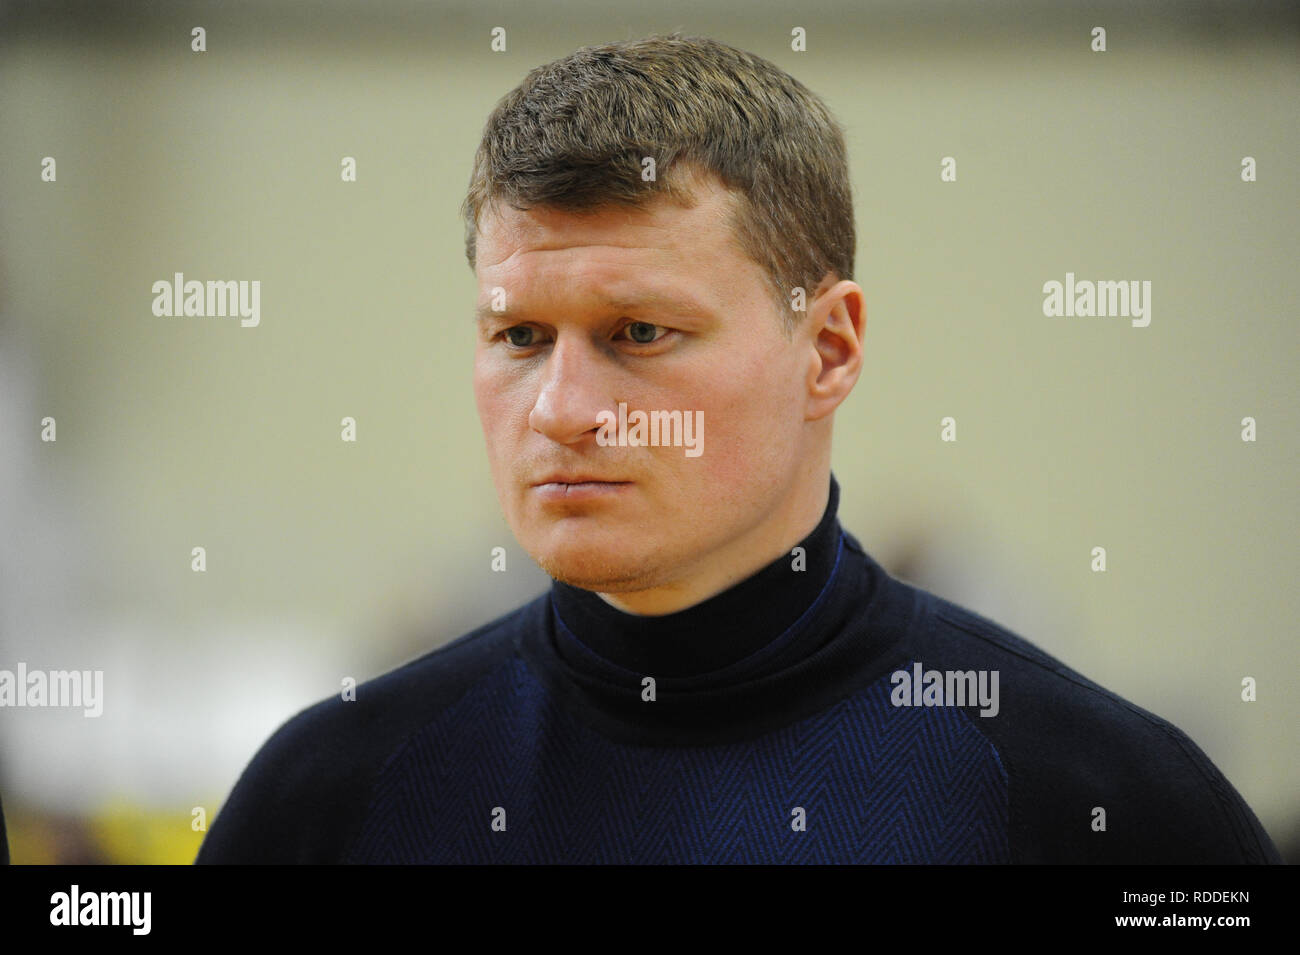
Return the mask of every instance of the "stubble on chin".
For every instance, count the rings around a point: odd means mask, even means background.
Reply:
[[[643,567],[630,567],[624,564],[588,559],[557,558],[548,554],[532,554],[533,558],[550,577],[565,584],[582,589],[602,593],[628,593],[648,589],[654,584]]]
[[[540,514],[529,510],[527,501],[521,501],[511,524],[517,540],[533,560],[553,579],[574,587],[598,593],[628,594],[660,587],[672,579],[674,566],[679,556],[655,538],[652,527],[644,527],[636,520],[624,520],[613,523],[619,515],[597,515],[578,512],[558,518],[552,513]]]

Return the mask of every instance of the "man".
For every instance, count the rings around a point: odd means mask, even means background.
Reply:
[[[356,690],[356,701],[324,700],[283,725],[247,768],[202,846],[198,862],[1279,862],[1278,854],[1249,808],[1203,753],[1175,727],[1111,694],[996,624],[888,575],[836,521],[839,488],[830,472],[832,418],[861,373],[865,304],[853,273],[854,225],[843,135],[818,98],[769,62],[712,41],[671,35],[583,50],[530,73],[488,119],[465,206],[467,253],[480,285],[474,388],[500,503],[521,545],[556,581],[546,595]]]

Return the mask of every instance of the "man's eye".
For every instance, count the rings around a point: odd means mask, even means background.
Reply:
[[[511,345],[518,347],[527,347],[534,344],[534,336],[535,330],[528,326],[520,325],[506,329],[503,334]]]
[[[655,341],[662,337],[661,333],[666,334],[668,329],[646,322],[636,321],[624,326],[623,330],[633,342],[640,344],[647,344]]]
[[[663,338],[670,329],[647,322],[637,321],[626,325],[619,331],[635,344],[651,344]],[[497,335],[504,339],[509,345],[516,348],[530,348],[540,343],[536,328],[529,325],[518,325],[507,328]]]

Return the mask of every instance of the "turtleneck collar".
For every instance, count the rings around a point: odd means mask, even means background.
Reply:
[[[627,613],[608,604],[598,594],[555,581],[550,592],[556,619],[556,650],[571,666],[590,675],[623,681],[630,675],[650,675],[671,680],[681,688],[755,676],[781,666],[808,651],[798,641],[829,590],[844,547],[837,513],[840,487],[831,474],[827,506],[817,527],[794,548],[746,579],[692,607],[668,615],[644,616]]]

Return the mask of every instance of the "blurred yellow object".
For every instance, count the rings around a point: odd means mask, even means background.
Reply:
[[[173,812],[145,808],[124,800],[111,803],[88,820],[90,833],[97,847],[103,853],[105,862],[115,864],[192,864],[206,832],[193,830],[190,811]]]
[[[193,831],[191,812],[162,811],[141,806],[127,800],[115,800],[93,814],[83,815],[53,813],[22,804],[4,804],[11,864],[57,865],[64,864],[192,864],[206,831]]]

